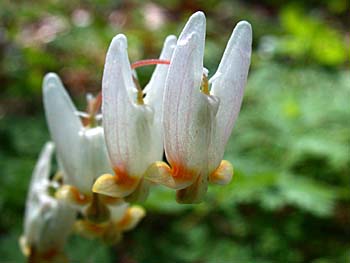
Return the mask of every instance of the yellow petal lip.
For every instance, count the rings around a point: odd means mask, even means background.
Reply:
[[[116,175],[115,176],[110,174],[103,174],[96,180],[93,186],[92,190],[94,193],[98,193],[104,195],[113,197],[118,198],[124,197],[132,193],[137,186],[139,180],[136,178],[128,176],[127,177],[123,177]]]
[[[157,184],[160,184],[176,190],[182,189],[187,187],[193,183],[196,179],[199,172],[194,171],[190,171],[190,170],[181,165],[175,165],[171,168],[167,163],[158,161],[151,164],[148,168],[144,175],[146,179]]]
[[[133,206],[129,208],[128,209],[126,213],[122,219],[118,222],[117,223],[117,228],[121,231],[127,231],[133,229],[146,214],[145,210],[140,206]]]
[[[220,164],[216,170],[209,176],[209,180],[212,184],[213,183],[221,185],[225,185],[228,184],[231,180],[233,176],[234,172],[233,166],[230,162],[226,160],[222,160]]]
[[[29,256],[31,253],[31,249],[27,242],[27,240],[25,236],[21,236],[19,239],[19,242],[20,248],[24,256],[29,257]]]
[[[55,196],[58,200],[63,200],[68,202],[72,204],[79,205],[84,205],[88,204],[91,200],[91,196],[80,193],[78,189],[76,187],[69,185],[65,185],[61,187],[56,191]]]

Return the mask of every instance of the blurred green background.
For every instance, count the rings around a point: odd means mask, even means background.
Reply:
[[[199,205],[180,205],[175,202],[174,193],[161,187],[155,188],[145,205],[148,215],[135,230],[126,234],[122,243],[113,247],[105,247],[93,240],[86,240],[73,236],[66,249],[73,262],[252,262],[350,262],[350,62],[350,8],[348,0],[299,0],[199,1],[163,0],[156,1],[68,0],[37,0],[21,1],[1,0],[0,5],[0,245],[0,262],[24,262],[16,242],[22,230],[22,219],[28,183],[38,154],[43,144],[49,139],[41,99],[41,84],[44,73],[51,71],[57,72],[76,101],[83,110],[85,93],[99,91],[105,54],[112,37],[118,33],[127,34],[131,61],[158,57],[163,41],[168,34],[178,34],[192,12],[203,9],[207,16],[207,35],[205,63],[211,74],[215,71],[234,25],[243,18],[253,25],[254,37],[252,64],[242,110],[224,157],[235,165],[235,175],[232,183],[224,187],[211,187],[205,202]],[[146,67],[138,70],[140,81],[144,87],[154,67]]]

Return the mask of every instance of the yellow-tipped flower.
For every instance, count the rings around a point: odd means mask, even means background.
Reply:
[[[146,178],[160,184],[177,189],[177,200],[182,203],[191,203],[200,202],[207,190],[208,180],[214,183],[225,184],[231,180],[233,173],[233,166],[227,161],[222,161],[224,151],[240,109],[247,78],[250,62],[252,39],[252,32],[250,24],[244,21],[238,23],[230,38],[217,71],[211,79],[207,82],[207,71],[203,67],[206,21],[203,12],[197,12],[189,19],[178,40],[171,61],[165,85],[163,104],[163,119],[164,143],[166,156],[170,166],[162,162],[157,162],[149,168]]]
[[[133,75],[127,53],[127,41],[125,36],[121,34],[113,38],[107,53],[103,77],[102,90],[102,104],[103,124],[109,156],[113,166],[114,173],[105,175],[98,178],[93,188],[94,192],[116,197],[126,197],[130,195],[143,199],[147,195],[148,187],[148,183],[143,178],[148,166],[154,162],[162,159],[163,151],[163,140],[161,119],[162,113],[162,102],[165,80],[168,70],[168,65],[157,65],[155,71],[149,84],[145,89],[146,94],[143,99],[142,93],[133,80]],[[177,39],[173,36],[169,36],[165,41],[160,60],[170,59]]]
[[[57,158],[61,169],[63,173],[63,181],[65,185],[57,194],[60,199],[65,199],[80,206],[88,203],[92,200],[91,193],[92,186],[97,177],[105,173],[112,172],[105,144],[103,128],[100,126],[84,126],[80,118],[81,113],[78,112],[57,75],[53,73],[50,73],[45,76],[43,84],[43,95],[46,117],[51,136],[56,146]]]

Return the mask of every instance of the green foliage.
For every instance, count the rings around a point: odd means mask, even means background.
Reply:
[[[92,240],[84,240],[74,236],[65,247],[72,262],[310,262],[349,262],[350,210],[350,109],[349,105],[350,75],[344,68],[348,63],[349,55],[345,32],[349,4],[347,0],[325,1],[291,1],[283,2],[271,0],[245,3],[236,1],[194,1],[190,4],[182,1],[155,1],[151,3],[161,9],[165,17],[163,23],[154,29],[147,21],[147,3],[135,0],[131,5],[117,1],[38,1],[21,1],[21,5],[5,0],[0,3],[0,163],[0,259],[4,261],[24,262],[17,243],[22,227],[22,220],[28,183],[40,148],[49,139],[40,101],[42,75],[50,70],[58,72],[71,93],[79,97],[87,91],[99,91],[105,53],[109,42],[114,35],[121,32],[127,34],[131,61],[158,56],[164,37],[169,34],[178,34],[191,11],[201,9],[207,13],[208,23],[205,64],[212,74],[218,64],[233,25],[240,19],[246,19],[252,23],[254,31],[254,51],[252,68],[245,94],[243,107],[224,157],[236,166],[233,183],[223,187],[211,186],[205,201],[199,205],[180,205],[175,202],[175,192],[162,187],[155,187],[145,205],[148,214],[138,228],[125,235],[124,240],[115,247],[107,248]],[[138,69],[139,82],[145,86],[153,68]],[[39,34],[44,26],[58,31],[50,37]],[[88,20],[73,20],[79,10],[87,11]]]
[[[299,8],[289,6],[281,11],[281,20],[282,26],[287,34],[278,40],[277,52],[287,55],[298,60],[312,60],[319,64],[330,66],[342,65],[347,61],[349,54],[345,34],[328,24],[319,17],[315,16],[308,16]]]

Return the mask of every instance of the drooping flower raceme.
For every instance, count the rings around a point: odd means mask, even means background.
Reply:
[[[227,161],[222,161],[226,145],[239,112],[246,83],[250,62],[252,39],[252,32],[250,24],[244,21],[238,23],[230,38],[217,71],[208,82],[207,73],[203,66],[203,60],[205,36],[205,15],[201,12],[197,12],[189,19],[178,40],[170,65],[165,86],[163,105],[163,118],[164,140],[166,156],[170,166],[162,162],[157,162],[149,168],[146,177],[153,181],[178,190],[177,195],[178,202],[185,203],[200,202],[207,190],[208,180],[214,183],[225,184],[229,182],[233,174],[233,166]]]
[[[77,212],[65,203],[55,199],[50,193],[50,181],[49,181],[51,162],[51,158],[54,147],[52,143],[47,143],[44,148],[35,167],[32,177],[26,204],[24,226],[24,234],[20,239],[20,243],[23,253],[28,257],[30,262],[41,262],[45,261],[56,262],[62,262],[64,258],[63,251],[63,247],[67,237],[72,230],[76,213]]]
[[[149,165],[154,162],[162,159],[163,151],[163,140],[161,119],[163,102],[162,101],[166,75],[168,70],[168,65],[157,65],[150,82],[145,89],[146,95],[143,99],[143,92],[137,86],[134,79],[127,53],[127,41],[124,35],[120,34],[113,38],[107,53],[103,76],[102,91],[102,104],[103,124],[109,156],[113,166],[114,174],[107,174],[98,178],[93,188],[94,192],[116,197],[125,197],[131,195],[145,196],[147,189],[147,182],[142,178]],[[170,60],[177,40],[174,36],[169,36],[165,41],[163,50],[160,56],[160,60]]]

